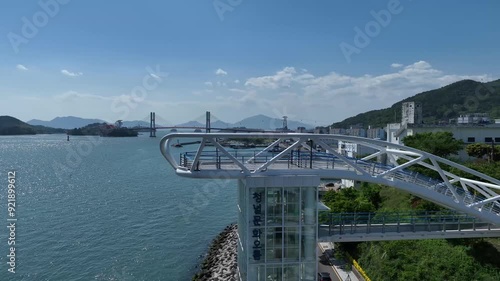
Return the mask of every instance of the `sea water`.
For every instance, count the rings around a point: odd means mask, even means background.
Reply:
[[[84,136],[72,136],[68,142],[65,135],[38,135],[34,136],[0,136],[0,280],[191,280],[212,239],[227,225],[236,221],[236,182],[232,180],[211,180],[182,178],[176,175],[159,151],[160,137],[150,139],[147,135],[131,138],[108,138]],[[15,221],[8,214],[8,172],[15,172]],[[10,250],[9,239],[12,235],[7,226],[15,222],[15,273],[9,272]],[[196,146],[183,146],[178,152],[195,150]]]

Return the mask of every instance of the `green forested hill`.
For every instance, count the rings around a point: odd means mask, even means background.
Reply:
[[[46,127],[44,126],[32,126],[16,118],[9,116],[0,116],[0,135],[26,135],[43,134],[64,133],[66,130]]]
[[[0,135],[17,135],[32,134],[36,134],[36,133],[35,129],[31,126],[21,121],[20,120],[10,116],[0,116]]]
[[[371,111],[354,116],[333,124],[334,127],[344,128],[361,123],[366,127],[370,125],[373,127],[384,127],[389,123],[400,122],[401,118],[401,107],[402,103],[412,101],[422,103],[423,111],[424,123],[431,124],[441,120],[448,121],[448,119],[457,117],[461,114],[478,112],[483,113],[488,113],[491,118],[500,118],[500,79],[487,83],[482,83],[471,80],[463,80],[441,88],[421,93],[398,102],[393,105],[389,108]]]

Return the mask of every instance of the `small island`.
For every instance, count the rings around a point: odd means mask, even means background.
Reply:
[[[118,120],[114,125],[103,123],[95,123],[79,128],[75,128],[67,132],[68,135],[93,135],[107,137],[137,137],[139,133],[135,130],[124,127],[122,127],[122,120]]]

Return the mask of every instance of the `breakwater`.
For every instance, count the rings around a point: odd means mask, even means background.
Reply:
[[[237,255],[237,246],[238,242],[237,233],[237,224],[231,224],[224,229],[212,242],[209,249],[206,257],[203,261],[199,272],[193,277],[192,281],[232,281],[238,280]]]

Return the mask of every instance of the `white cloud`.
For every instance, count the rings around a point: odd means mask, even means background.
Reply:
[[[273,89],[277,89],[283,87],[289,87],[294,78],[296,71],[294,67],[286,67],[282,70],[277,72],[274,75],[250,78],[246,81],[245,86],[251,86],[261,88]]]
[[[149,73],[151,77],[152,77],[158,80],[161,80],[161,77],[153,73]]]
[[[69,91],[68,91],[58,95],[54,95],[53,97],[55,100],[64,101],[74,100],[81,99],[89,99],[108,100],[110,101],[117,97],[101,96],[102,95],[89,94],[84,94],[71,90]]]
[[[391,66],[393,68],[399,68],[403,66],[403,64],[397,63],[392,63]]]
[[[61,73],[66,76],[72,77],[76,77],[81,76],[84,74],[81,72],[72,72],[65,69],[64,69],[60,71],[62,72]]]
[[[389,107],[396,102],[422,92],[434,89],[465,79],[470,79],[478,81],[487,81],[492,80],[491,76],[485,74],[475,75],[460,75],[452,74],[433,68],[431,64],[425,61],[419,61],[412,64],[400,67],[388,73],[377,75],[366,75],[353,76],[332,72],[322,75],[316,76],[309,72],[305,73],[297,73],[294,67],[286,67],[272,75],[248,78],[245,85],[257,91],[256,99],[265,99],[269,107],[276,108],[287,107],[290,113],[308,119],[339,121],[343,119],[365,111]],[[247,96],[249,100],[253,96]]]
[[[19,64],[16,66],[16,70],[17,69],[21,71],[28,71],[29,69],[25,66],[21,64]]]
[[[56,116],[76,115],[111,120],[122,118],[112,110],[112,103],[117,100],[124,105],[132,104],[138,106],[130,108],[130,116],[125,118],[130,120],[147,118],[149,111],[155,111],[160,116],[175,123],[181,123],[203,113],[208,110],[223,121],[232,122],[257,114],[263,114],[280,119],[284,115],[290,116],[290,119],[318,125],[326,125],[366,111],[387,108],[396,102],[422,92],[438,88],[463,79],[470,79],[478,81],[489,81],[493,78],[487,74],[459,75],[437,69],[424,60],[396,68],[390,68],[386,73],[350,75],[336,71],[317,73],[311,70],[304,72],[301,68],[285,67],[278,71],[244,79],[238,84],[231,83],[232,79],[227,81],[227,87],[217,87],[217,81],[208,81],[198,89],[179,90],[177,95],[172,99],[159,95],[151,95],[148,99],[138,103],[133,96],[119,93],[102,94],[71,91],[48,98],[42,94],[27,92],[24,96],[35,95],[36,99],[22,100],[17,94],[7,98],[8,103],[0,103],[0,112],[12,113],[27,120],[34,118],[52,119]],[[14,113],[6,104],[26,104],[28,109]],[[44,108],[51,109],[34,113],[32,108]]]
[[[239,84],[240,82],[240,80],[236,79],[238,80],[234,80],[235,85],[236,84]]]
[[[222,69],[220,68],[216,70],[215,74],[219,76],[226,76],[228,73]]]
[[[227,89],[231,92],[240,93],[246,94],[244,93],[247,93],[247,91],[240,89],[235,88],[234,88]]]

